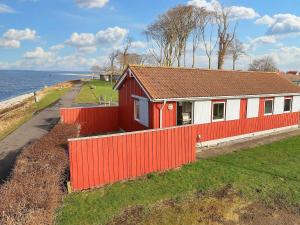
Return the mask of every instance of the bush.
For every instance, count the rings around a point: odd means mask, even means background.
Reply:
[[[68,165],[67,143],[67,139],[77,135],[77,128],[73,125],[68,125],[58,124],[53,130],[30,146],[23,150],[21,154],[17,158],[16,163],[10,178],[0,189],[0,224],[14,225],[21,224],[53,224],[55,212],[63,196]]]

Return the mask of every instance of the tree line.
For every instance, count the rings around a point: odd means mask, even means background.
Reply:
[[[212,59],[216,53],[217,61],[217,69],[223,69],[226,58],[231,57],[232,69],[236,70],[236,63],[242,56],[247,55],[245,45],[238,39],[237,34],[238,21],[233,19],[231,10],[221,5],[216,6],[213,10],[209,10],[193,6],[179,5],[158,16],[153,23],[149,24],[143,33],[146,36],[148,45],[148,54],[142,54],[133,53],[130,51],[133,40],[129,37],[124,41],[122,47],[117,50],[113,50],[109,55],[109,60],[110,64],[107,68],[113,75],[116,70],[122,71],[127,64],[154,64],[162,66],[168,66],[186,67],[188,63],[187,60],[187,48],[191,49],[192,56],[189,63],[192,67],[196,67],[197,55],[198,51],[203,51],[207,58],[207,68],[212,69]],[[249,63],[249,70],[278,71],[277,66],[272,57],[267,56]],[[200,49],[200,43],[203,48]]]

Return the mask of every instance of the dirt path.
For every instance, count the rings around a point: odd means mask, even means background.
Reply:
[[[294,128],[296,129],[292,129],[285,131],[278,132],[268,135],[258,136],[256,137],[239,140],[223,144],[219,146],[207,148],[200,149],[199,147],[197,150],[197,157],[198,159],[202,159],[214,157],[219,155],[223,155],[241,150],[246,149],[252,148],[263,145],[272,143],[273,142],[283,140],[291,137],[298,136],[300,135],[300,128]]]
[[[72,89],[72,90],[67,93],[54,105],[44,110],[36,115],[30,120],[25,123],[12,133],[0,142],[0,183],[8,177],[10,171],[13,166],[16,157],[20,150],[26,146],[32,143],[39,138],[47,133],[59,120],[59,107],[68,107],[72,106],[73,101],[77,94],[80,90],[82,84],[76,84]]]

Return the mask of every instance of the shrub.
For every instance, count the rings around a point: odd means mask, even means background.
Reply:
[[[14,225],[23,224],[53,224],[55,211],[61,200],[65,190],[63,185],[66,179],[66,173],[68,166],[67,143],[67,139],[77,135],[77,128],[73,125],[68,125],[58,124],[50,132],[30,146],[23,150],[17,158],[15,165],[10,178],[0,189],[0,224]]]

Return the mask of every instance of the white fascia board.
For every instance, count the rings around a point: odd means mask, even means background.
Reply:
[[[277,97],[296,96],[300,96],[300,93],[283,93],[279,94],[269,94],[253,95],[249,95],[231,96],[218,96],[200,97],[196,97],[178,98],[173,98],[157,99],[150,100],[153,102],[163,102],[164,100],[171,101],[176,101],[174,102],[183,101],[188,101],[207,100],[215,100],[234,99],[238,99],[249,98],[253,98],[272,97]]]

